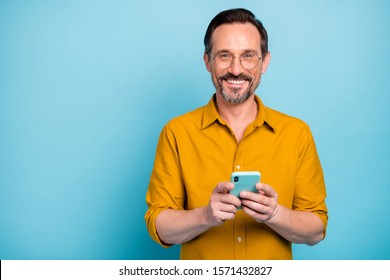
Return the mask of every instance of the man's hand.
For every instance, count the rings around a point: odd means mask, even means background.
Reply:
[[[234,219],[237,209],[241,204],[241,200],[228,192],[234,188],[234,184],[229,182],[222,182],[217,184],[212,193],[210,198],[209,205],[205,208],[206,215],[208,220],[212,226],[216,226],[221,224],[228,220]]]
[[[243,211],[253,218],[259,222],[265,222],[271,219],[277,213],[278,207],[278,195],[274,189],[270,185],[259,183],[255,185],[259,193],[244,191],[240,193],[241,202]]]
[[[234,219],[237,209],[241,204],[240,199],[228,192],[234,188],[234,184],[229,182],[223,182],[217,184],[212,193],[210,198],[209,205],[189,210],[184,210],[166,209],[161,212],[156,219],[156,228],[159,236],[162,241],[167,244],[182,244],[189,241],[198,236],[212,227],[220,225],[229,219]]]
[[[258,193],[244,191],[240,193],[242,207],[243,211],[253,218],[258,222],[265,223],[287,240],[294,243],[313,245],[316,244],[322,240],[324,236],[324,225],[320,218],[311,212],[292,210],[278,204],[278,195],[272,187],[266,184],[258,183],[256,186]]]

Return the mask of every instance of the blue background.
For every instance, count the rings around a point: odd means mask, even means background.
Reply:
[[[270,35],[271,64],[257,92],[268,106],[303,119],[311,126],[326,177],[330,218],[326,240],[316,246],[294,245],[295,259],[390,259],[390,175],[389,119],[390,59],[390,0],[273,1],[127,1],[123,0],[101,1],[21,1],[1,0],[0,5],[0,259],[178,259],[179,246],[164,249],[152,241],[147,233],[143,217],[146,209],[145,195],[153,162],[158,135],[164,124],[173,117],[207,103],[214,89],[203,63],[203,36],[209,22],[220,10],[237,7],[249,8],[262,20]]]

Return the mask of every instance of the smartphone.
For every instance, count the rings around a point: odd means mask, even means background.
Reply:
[[[239,197],[240,192],[245,190],[246,191],[257,192],[255,185],[260,182],[261,175],[260,172],[256,171],[245,171],[241,172],[232,172],[230,181],[235,185],[234,189],[230,191],[230,193],[238,197]]]

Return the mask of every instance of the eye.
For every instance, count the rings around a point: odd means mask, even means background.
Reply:
[[[253,60],[258,58],[258,56],[254,53],[247,53],[243,55],[242,58],[246,60]]]
[[[217,55],[218,59],[224,60],[228,60],[231,59],[231,55],[228,53],[221,53]]]

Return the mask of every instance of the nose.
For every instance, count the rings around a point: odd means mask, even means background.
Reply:
[[[241,64],[240,57],[233,57],[233,60],[229,68],[230,73],[231,73],[236,76],[237,76],[243,73],[244,71],[244,69]]]

